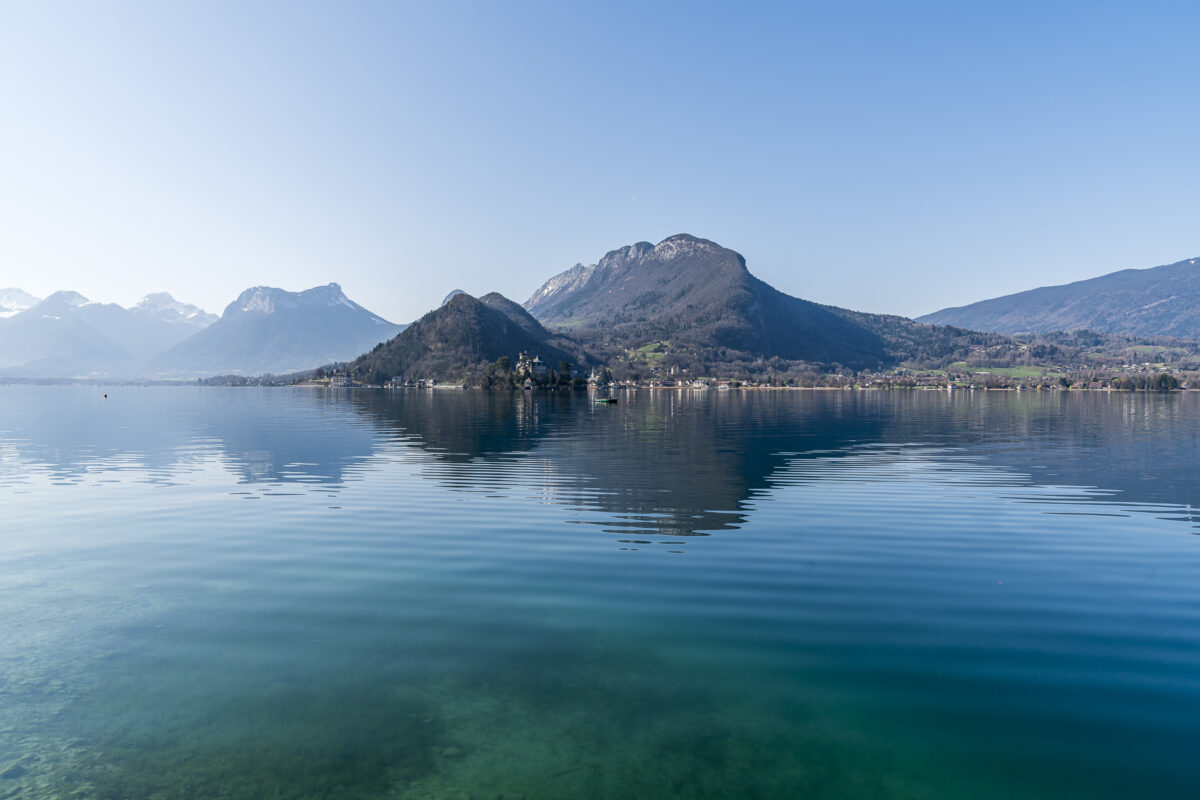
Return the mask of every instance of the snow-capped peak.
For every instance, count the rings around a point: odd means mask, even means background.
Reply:
[[[40,299],[18,288],[11,287],[0,289],[0,318],[6,318],[32,307],[40,302]]]
[[[77,308],[90,304],[90,300],[77,292],[69,290],[64,290],[55,292],[45,299],[43,303],[58,305],[63,305]]]
[[[176,300],[168,292],[158,292],[145,295],[130,311],[134,313],[149,316],[171,324],[182,324],[194,327],[206,327],[217,319],[216,315],[210,314],[195,305],[183,303]]]
[[[158,292],[144,295],[134,307],[152,311],[181,308],[183,304],[177,301],[167,292]]]

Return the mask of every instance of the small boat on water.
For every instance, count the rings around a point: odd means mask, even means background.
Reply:
[[[598,404],[605,404],[603,405],[612,404],[617,404],[618,402],[617,398],[597,398],[595,402]]]

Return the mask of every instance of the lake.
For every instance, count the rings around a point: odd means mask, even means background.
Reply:
[[[0,392],[0,799],[19,798],[949,798],[1196,796],[1200,788],[1200,511],[1200,394],[796,391],[625,392],[616,406],[599,406],[580,393],[7,386]]]

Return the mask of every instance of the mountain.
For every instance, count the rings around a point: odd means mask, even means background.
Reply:
[[[609,252],[593,266],[578,265],[548,280],[524,305],[542,324],[577,331],[585,338],[605,338],[631,348],[658,340],[669,341],[674,350],[723,351],[733,358],[780,358],[792,361],[864,367],[878,366],[890,361],[886,338],[824,306],[786,295],[750,274],[741,254],[710,241],[681,233],[654,245],[644,241]]]
[[[458,293],[448,298],[444,304],[408,327],[393,339],[379,345],[353,362],[347,369],[360,379],[375,382],[390,378],[457,380],[505,355],[515,362],[522,350],[538,356],[553,368],[562,360],[577,363],[584,359],[574,351],[574,344],[565,338],[554,336],[518,304],[496,293],[491,293],[478,299],[465,293]]]
[[[187,319],[186,314],[173,311],[164,302],[161,308],[144,300],[136,306],[128,310],[117,304],[106,304],[83,301],[74,306],[71,312],[93,328],[113,341],[132,356],[138,365],[167,348],[181,342],[205,327],[208,318],[216,319],[191,305],[198,313]],[[171,298],[163,292],[162,297]],[[174,304],[184,308],[185,304]]]
[[[142,363],[154,354],[183,340],[202,328],[212,316],[195,307],[177,303],[167,294],[152,295],[131,310],[116,304],[95,303],[74,291],[60,291],[39,302],[0,321],[0,368],[6,376],[45,378],[98,377],[133,378],[142,375]]]
[[[0,290],[0,319],[10,317],[37,304],[41,300],[17,288],[5,288]]]
[[[108,309],[96,308],[84,296],[72,291],[59,291],[39,303],[0,322],[0,374],[10,377],[57,378],[130,375],[136,360],[135,355],[102,328],[112,315]]]
[[[177,302],[168,292],[159,292],[146,295],[134,306],[129,310],[135,315],[160,321],[180,330],[184,336],[190,335],[210,325],[220,319],[217,315],[206,312],[194,305]]]
[[[395,335],[403,326],[393,324],[348,299],[336,282],[300,292],[262,286],[247,289],[225,309],[220,319],[154,358],[150,366],[156,374],[195,377],[205,375],[283,373],[304,370],[333,362],[348,361]]]
[[[1200,338],[1200,257],[1147,269],[1127,269],[1099,277],[1063,285],[1045,287],[954,308],[948,308],[917,318],[921,322],[954,325],[1004,333],[1036,333],[1085,329],[1103,333],[1114,333],[1145,337],[1166,336],[1181,338]]]

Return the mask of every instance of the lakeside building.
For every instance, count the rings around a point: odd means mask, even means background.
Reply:
[[[549,368],[547,364],[541,360],[537,354],[532,356],[525,352],[521,352],[518,357],[516,368],[518,374],[534,380],[543,380],[548,376]]]

